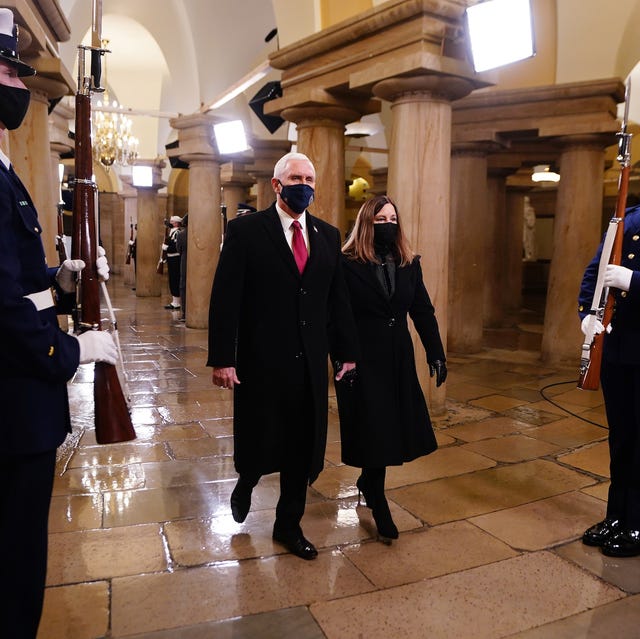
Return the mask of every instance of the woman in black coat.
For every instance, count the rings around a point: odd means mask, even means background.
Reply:
[[[344,270],[360,340],[362,359],[358,362],[357,375],[350,385],[345,383],[336,384],[341,427],[342,462],[363,469],[356,485],[371,509],[381,539],[387,543],[399,536],[384,494],[386,466],[402,464],[434,451],[437,446],[425,400],[417,377],[413,345],[406,319],[410,316],[427,354],[431,376],[436,375],[436,385],[440,386],[446,379],[445,355],[433,307],[423,282],[419,258],[411,250],[404,236],[395,204],[387,196],[377,196],[365,202],[358,214],[353,231],[343,247]]]

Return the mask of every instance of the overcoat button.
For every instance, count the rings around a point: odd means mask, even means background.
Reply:
[[[633,241],[638,241],[640,238],[640,236],[639,235],[635,235],[632,237]]]
[[[630,253],[628,256],[628,259],[634,259],[635,255],[634,253]]]

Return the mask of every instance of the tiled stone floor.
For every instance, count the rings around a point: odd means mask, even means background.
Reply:
[[[212,386],[206,360],[206,331],[185,328],[175,313],[163,309],[164,298],[140,298],[116,281],[109,284],[117,310],[138,440],[124,444],[98,447],[93,433],[91,367],[84,367],[70,384],[74,432],[60,450],[50,521],[50,556],[44,614],[39,639],[87,639],[131,637],[137,639],[286,639],[469,638],[574,639],[603,636],[640,638],[640,558],[615,560],[579,543],[581,531],[604,515],[607,482],[607,437],[601,394],[575,390],[576,370],[542,366],[535,351],[500,348],[499,332],[491,332],[490,347],[477,355],[450,355],[446,414],[435,418],[440,449],[432,455],[388,472],[388,496],[401,536],[390,548],[375,541],[370,511],[357,505],[356,470],[340,464],[338,416],[332,403],[325,471],[310,490],[303,530],[321,551],[316,562],[303,562],[272,542],[271,531],[278,492],[277,476],[264,477],[255,491],[252,510],[243,526],[231,520],[228,499],[236,479],[232,461],[231,395]],[[534,344],[540,316],[529,314],[524,339],[509,332],[506,345]],[[544,399],[539,389],[563,382],[546,390],[544,394],[573,415]]]

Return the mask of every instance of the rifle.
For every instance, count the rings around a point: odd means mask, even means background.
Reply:
[[[156,274],[162,275],[164,271],[164,265],[167,260],[167,255],[169,236],[169,231],[172,225],[166,220],[164,220],[165,228],[165,233],[163,242],[161,248],[160,257],[156,269]]]
[[[133,249],[134,243],[134,225],[131,219],[130,226],[130,236],[126,255],[125,264],[130,264],[132,256]]]
[[[582,348],[578,388],[585,390],[597,390],[599,386],[600,373],[605,334],[612,318],[615,299],[608,287],[603,284],[607,264],[619,265],[621,260],[624,229],[624,222],[631,164],[630,146],[632,134],[627,132],[631,80],[628,79],[625,91],[625,109],[621,129],[618,133],[618,151],[617,160],[620,164],[620,170],[615,212],[609,223],[603,244],[591,308],[589,312],[591,319]],[[601,333],[595,334],[595,320],[600,321],[605,328]]]
[[[101,0],[93,0],[92,46],[79,45],[78,68],[78,88],[75,100],[75,183],[74,187],[72,253],[74,259],[83,259],[86,267],[81,271],[76,291],[76,307],[74,313],[75,331],[101,330],[100,305],[100,284],[96,266],[98,240],[96,230],[96,218],[98,191],[97,186],[92,179],[91,118],[91,91],[100,91],[100,58],[107,51],[101,48],[100,28],[102,12]],[[105,444],[131,440],[136,437],[126,401],[120,384],[116,366],[96,361],[94,378],[95,426],[96,439],[99,444]],[[85,55],[87,50],[91,51],[91,73],[85,76]],[[113,317],[114,337],[117,344],[117,327]],[[102,282],[102,291],[106,293],[106,287]],[[106,300],[109,307],[111,302],[105,294]]]

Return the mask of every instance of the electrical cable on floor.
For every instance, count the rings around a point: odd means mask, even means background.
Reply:
[[[577,386],[578,380],[569,380],[569,381],[553,383],[545,386],[540,389],[539,392],[543,399],[572,416],[580,420],[599,427],[604,428],[608,428],[601,424],[588,419],[573,412],[565,408],[545,395],[544,391],[550,388],[557,386],[568,384],[573,384]]]

